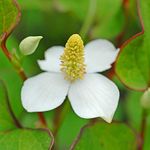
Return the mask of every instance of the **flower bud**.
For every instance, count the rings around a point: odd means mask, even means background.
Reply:
[[[30,36],[22,40],[19,46],[20,50],[23,55],[29,55],[33,53],[34,53],[38,46],[40,41],[43,37],[41,36]]]
[[[143,108],[148,109],[150,108],[150,88],[147,88],[149,89],[145,91],[141,98],[141,104]]]

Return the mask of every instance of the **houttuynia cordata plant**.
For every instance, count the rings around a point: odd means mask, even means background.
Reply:
[[[150,0],[46,0],[42,1],[38,0],[0,0],[0,150],[150,150],[150,79]]]

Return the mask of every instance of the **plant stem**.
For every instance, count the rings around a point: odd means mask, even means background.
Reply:
[[[69,111],[70,105],[68,101],[67,99],[64,105],[59,107],[59,108],[56,109],[53,122],[53,133],[54,137],[56,137],[59,129],[62,124],[67,113]]]
[[[96,11],[96,8],[97,0],[89,0],[89,9],[87,15],[83,24],[80,31],[80,35],[81,35],[83,39],[85,38],[89,30],[89,29],[91,26],[93,22]]]
[[[147,121],[147,111],[144,109],[143,108],[142,115],[141,127],[140,132],[140,141],[139,145],[138,150],[143,150],[144,142],[145,132]]]
[[[14,124],[15,124],[17,128],[22,128],[22,126],[16,117],[13,111],[10,103],[7,89],[5,84],[1,79],[0,81],[2,84],[2,88],[3,86],[4,93],[6,100],[7,106],[10,114],[14,122]]]
[[[27,77],[18,59],[15,58],[9,51],[6,46],[6,40],[5,36],[7,35],[4,35],[4,37],[2,41],[1,42],[1,47],[3,52],[10,62],[11,64],[12,62],[12,64],[16,70],[23,81],[24,81],[28,78]],[[39,120],[43,126],[47,127],[46,119],[45,118],[42,112],[38,113]]]
[[[47,127],[47,123],[43,113],[42,112],[38,112],[38,116],[40,121],[44,127]]]
[[[23,81],[27,79],[27,78],[24,71],[19,62],[15,62],[15,63],[12,61],[17,61],[17,59],[14,59],[13,56],[8,50],[6,46],[6,40],[4,40],[6,39],[2,40],[1,45],[2,50],[5,55],[8,59],[13,65],[16,70],[22,79]]]
[[[90,27],[91,27],[91,26],[93,22],[96,10],[96,8],[97,0],[89,0],[89,9],[86,17],[82,27],[81,28],[80,33],[79,33],[82,37],[84,39],[86,37]],[[53,131],[54,136],[56,136],[60,126],[61,126],[62,123],[64,119],[66,114],[67,114],[69,108],[70,106],[68,101],[67,103],[66,101],[65,106],[62,106],[56,109],[55,112],[53,124],[54,124]]]
[[[129,0],[123,0],[122,2],[124,17],[125,15],[125,21],[124,26],[122,30],[117,36],[115,40],[116,40],[117,47],[121,47],[123,40],[125,34],[128,28],[129,20],[130,20],[129,5]]]

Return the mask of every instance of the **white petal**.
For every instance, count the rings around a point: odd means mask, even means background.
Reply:
[[[67,94],[69,87],[69,82],[65,80],[64,79],[63,75],[59,73],[50,73],[44,72],[46,73],[42,73],[34,77],[30,78],[25,81],[23,86],[22,88],[21,95],[22,103],[25,109],[29,112],[38,112],[47,111],[55,108],[62,104]]]
[[[100,117],[104,119],[106,121],[110,123],[112,120],[112,118],[117,107],[119,98],[119,91],[117,87],[113,82],[102,75],[98,74],[94,73],[96,74],[86,74],[83,80],[79,80],[72,84],[70,88],[68,96],[72,106],[76,114],[83,118],[93,118]]]
[[[60,72],[60,62],[61,64],[60,59],[60,57],[63,53],[64,47],[60,46],[54,46],[50,48],[45,52],[45,60],[38,60],[38,63],[41,69],[41,70],[45,71],[56,72]]]
[[[85,46],[85,64],[87,65],[87,69],[86,67],[88,73],[97,72],[101,72],[106,70],[112,67],[111,66],[111,65],[115,60],[119,51],[119,49],[116,50],[116,49],[112,43],[106,40],[102,39],[99,39],[92,41]]]

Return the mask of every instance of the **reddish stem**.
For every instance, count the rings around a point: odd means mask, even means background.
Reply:
[[[15,125],[17,126],[15,127],[22,128],[22,126],[19,121],[16,117],[12,109],[9,99],[7,88],[5,84],[1,79],[0,82],[1,83],[2,83],[3,88],[5,96],[8,109],[11,116],[13,120]]]
[[[53,132],[54,138],[56,136],[60,126],[61,120],[61,114],[63,110],[62,106],[61,106],[55,110],[54,118],[53,122],[54,126]]]
[[[19,74],[23,81],[25,81],[27,79],[27,75],[26,77],[24,70],[23,72],[23,69],[20,69]]]
[[[123,0],[123,3],[124,7],[128,7],[129,3],[129,0]]]
[[[1,46],[2,50],[5,55],[9,60],[10,62],[12,57],[11,53],[9,53],[8,49],[6,47],[6,40],[7,34],[5,32],[4,34],[1,41]]]
[[[143,110],[142,115],[142,119],[141,126],[140,133],[139,137],[140,135],[140,140],[138,148],[138,150],[143,150],[144,146],[144,142],[145,132],[147,120],[146,117],[147,117],[147,113],[146,110]]]
[[[114,75],[115,77],[114,64],[112,64],[112,66],[110,70],[108,71],[107,76],[109,79],[113,79]]]
[[[4,34],[1,41],[1,47],[3,52],[10,62],[14,65],[12,62],[13,58],[12,60],[13,56],[12,55],[8,50],[6,46],[6,44],[7,34]],[[23,68],[20,67],[19,69],[16,69],[15,65],[14,67],[23,81],[24,81],[28,78],[27,77],[23,69]],[[39,119],[43,126],[47,127],[47,124],[44,116],[42,112],[39,112],[38,115]]]
[[[38,112],[38,116],[40,121],[44,127],[47,127],[47,123],[43,113],[42,112]]]
[[[54,118],[53,123],[53,133],[54,137],[56,137],[60,127],[62,124],[67,114],[69,113],[70,105],[68,101],[68,99],[64,104],[56,109],[55,110]]]
[[[117,45],[119,48],[122,44],[124,35],[125,35],[128,23],[129,17],[129,0],[123,0],[122,4],[124,12],[125,20],[124,28],[123,28],[122,32],[120,32],[118,36],[116,38]]]

